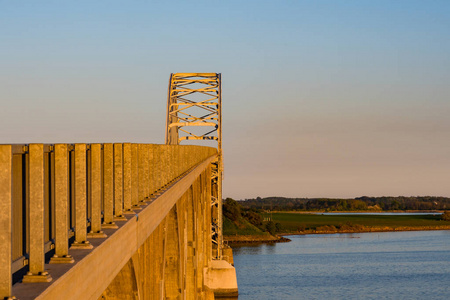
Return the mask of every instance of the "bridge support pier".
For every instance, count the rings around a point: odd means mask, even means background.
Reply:
[[[210,267],[204,269],[205,286],[214,292],[214,296],[217,298],[223,298],[238,297],[238,291],[236,275],[235,268],[225,260],[213,260]]]

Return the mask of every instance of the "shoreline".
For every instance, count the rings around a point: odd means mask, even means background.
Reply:
[[[356,228],[352,230],[309,230],[298,232],[292,232],[280,233],[276,236],[248,235],[224,236],[224,240],[227,244],[236,245],[248,244],[269,243],[289,242],[291,240],[283,236],[309,235],[310,234],[331,234],[354,233],[386,232],[419,231],[429,231],[450,230],[450,225],[443,225],[441,226],[434,226],[412,227],[378,227]]]
[[[275,210],[268,212],[267,211],[264,213],[284,213],[305,214],[310,214],[331,213],[338,213],[342,214],[351,213],[375,213],[373,214],[382,213],[419,213],[417,214],[424,213],[422,214],[438,213],[440,214],[446,211],[444,210],[388,210],[384,211],[380,210],[371,210],[349,211],[336,211],[332,210],[328,211],[324,210],[310,211],[280,211]]]

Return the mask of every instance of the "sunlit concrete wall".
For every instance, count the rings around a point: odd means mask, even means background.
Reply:
[[[216,150],[208,147],[118,143],[114,144],[58,144],[0,145],[0,297],[56,299],[94,299],[100,298],[113,299],[208,298],[212,295],[204,285],[204,270],[211,260],[211,162],[217,155]]]

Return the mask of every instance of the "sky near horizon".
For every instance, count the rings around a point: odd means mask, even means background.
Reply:
[[[272,196],[301,197],[339,197],[417,195],[450,196],[450,1],[35,1],[0,1],[0,143],[63,142],[131,142],[164,143],[164,137],[168,79],[171,72],[222,72],[223,108],[223,143],[225,163],[224,197],[239,199]]]

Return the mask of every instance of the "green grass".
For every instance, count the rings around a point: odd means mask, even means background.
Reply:
[[[236,222],[232,222],[232,221],[225,217],[223,219],[223,234],[226,235],[267,235],[268,233],[262,231],[258,228],[250,223],[245,219],[241,217]]]
[[[415,228],[427,226],[435,226],[450,225],[450,222],[440,221],[441,216],[425,215],[407,215],[403,216],[381,215],[321,215],[309,214],[287,213],[272,213],[272,218],[275,223],[280,223],[285,231],[300,231],[310,229],[315,229],[322,226],[332,226],[339,227],[343,225],[360,225],[368,227],[389,227],[393,228],[402,227],[410,227]]]

